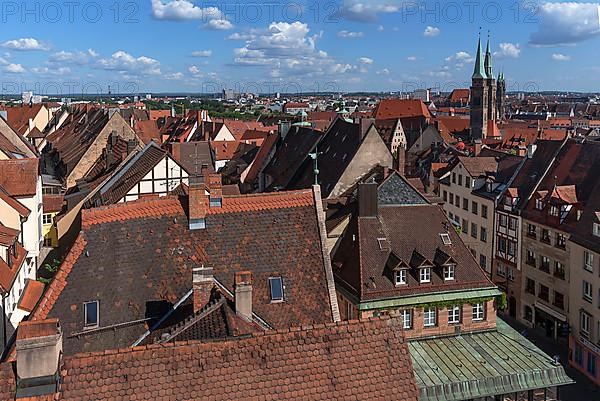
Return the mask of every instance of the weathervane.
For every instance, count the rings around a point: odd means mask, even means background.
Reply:
[[[313,171],[315,179],[315,185],[319,185],[318,182],[319,169],[318,168],[318,155],[323,153],[322,152],[318,152],[318,145],[319,144],[315,145],[315,152],[313,153],[309,153],[309,156],[313,159],[314,163],[314,167]],[[311,121],[312,133],[313,135],[314,133],[315,123]]]

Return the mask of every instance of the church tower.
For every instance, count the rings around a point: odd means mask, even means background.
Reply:
[[[485,69],[484,61],[482,57],[481,39],[479,38],[474,70],[472,77],[472,84],[470,89],[471,93],[470,99],[470,117],[471,139],[481,139],[486,136],[487,126],[487,114],[488,96],[487,75]]]
[[[479,38],[474,70],[472,77],[470,112],[471,138],[472,140],[487,138],[488,122],[497,120],[497,93],[496,80],[493,73],[492,56],[490,48],[490,41],[488,37],[485,55],[483,54],[481,44],[481,38]]]
[[[496,98],[497,104],[496,109],[497,107],[497,121],[503,121],[505,117],[505,107],[506,85],[505,78],[503,72],[501,72],[498,78],[497,85],[497,93]]]

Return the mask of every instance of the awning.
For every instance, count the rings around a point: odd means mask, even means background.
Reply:
[[[455,401],[480,398],[563,385],[575,383],[566,374],[563,367],[498,318],[497,330],[456,336],[415,340],[408,343],[421,401]]]
[[[534,306],[539,309],[553,317],[561,321],[566,322],[567,320],[567,316],[558,312],[554,310],[550,307],[544,304],[537,301],[536,300]]]

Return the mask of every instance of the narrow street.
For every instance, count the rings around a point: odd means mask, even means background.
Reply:
[[[520,323],[514,319],[506,315],[499,315],[506,323],[521,333],[526,329],[526,337],[547,354],[550,356],[559,355],[561,363],[564,367],[566,372],[572,379],[576,381],[576,384],[561,388],[561,401],[600,401],[600,388],[594,384],[586,377],[578,371],[568,365],[568,345],[566,341],[562,341],[557,343],[545,336],[541,330],[531,329]]]

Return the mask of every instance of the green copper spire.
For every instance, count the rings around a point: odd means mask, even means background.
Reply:
[[[472,77],[473,79],[478,78],[483,79],[487,78],[486,71],[485,73],[484,65],[482,62],[482,56],[481,39],[479,36],[478,42],[478,46],[476,58],[474,71]]]
[[[493,73],[492,59],[492,55],[490,49],[490,42],[489,33],[486,47],[485,60],[485,71],[488,79],[490,79],[494,78]]]

